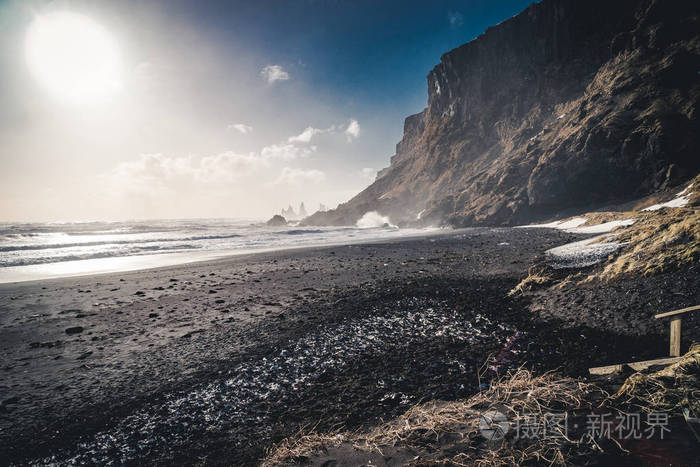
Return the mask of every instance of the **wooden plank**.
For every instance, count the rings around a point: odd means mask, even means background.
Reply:
[[[638,362],[634,362],[605,366],[601,367],[589,368],[589,373],[593,375],[603,375],[615,373],[621,371],[625,365],[630,367],[636,371],[641,371],[655,365],[669,365],[680,360],[681,357],[672,357]]]
[[[681,316],[676,316],[671,320],[670,325],[670,350],[669,355],[672,357],[676,357],[680,356],[681,346]]]
[[[696,306],[689,307],[681,309],[663,313],[655,315],[655,319],[658,319],[676,315],[686,313],[692,311],[700,310],[700,305],[696,305]]]

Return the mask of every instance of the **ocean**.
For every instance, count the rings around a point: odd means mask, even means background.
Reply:
[[[0,283],[97,273],[132,270],[171,265],[259,251],[279,250],[297,247],[351,243],[425,233],[428,229],[402,229],[388,225],[356,227],[300,227],[296,226],[272,227],[249,220],[221,219],[198,219],[194,220],[168,220],[113,222],[15,223],[0,223]]]

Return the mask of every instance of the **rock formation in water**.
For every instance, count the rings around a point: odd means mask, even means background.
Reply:
[[[296,219],[298,218],[297,214],[294,210],[290,204],[287,209],[282,209],[281,214],[281,216],[287,219],[291,220]]]
[[[282,209],[281,216],[288,220],[297,220],[305,218],[309,215],[305,207],[304,202],[300,203],[298,214],[290,204],[287,209]]]
[[[304,203],[305,202],[301,202],[298,213],[299,218],[303,219],[304,218],[308,216],[308,214],[305,208]]]
[[[700,29],[699,2],[663,0],[544,0],[487,31],[474,40],[443,55],[439,64],[428,74],[428,107],[405,120],[403,138],[397,145],[389,167],[381,171],[373,184],[335,210],[317,213],[304,220],[305,224],[353,225],[367,211],[377,211],[398,224],[509,225],[634,199],[694,177],[700,169]]]
[[[283,216],[276,214],[270,219],[266,222],[266,225],[275,227],[280,226],[285,226],[287,225],[287,221]]]

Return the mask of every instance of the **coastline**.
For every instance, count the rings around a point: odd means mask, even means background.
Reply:
[[[411,229],[411,232],[391,237],[381,236],[336,242],[323,242],[298,245],[281,245],[269,247],[211,250],[148,254],[97,258],[35,264],[0,268],[0,284],[8,284],[71,277],[88,276],[163,268],[198,262],[215,261],[232,257],[293,250],[381,242],[444,234],[468,229],[456,229],[427,228],[423,229]]]
[[[620,288],[604,291],[584,286],[584,300],[567,294],[539,299],[541,321],[528,300],[507,298],[507,293],[546,250],[582,237],[548,229],[473,229],[426,236],[338,246],[313,247],[240,256],[139,271],[0,285],[3,391],[0,421],[1,456],[11,462],[78,459],[104,461],[123,454],[125,462],[193,462],[254,464],[271,444],[307,425],[355,427],[397,414],[419,399],[455,399],[478,391],[476,371],[491,353],[498,351],[517,329],[525,336],[520,354],[538,371],[560,368],[565,374],[582,375],[589,365],[612,363],[620,359],[652,357],[664,350],[666,344],[655,336],[663,331],[647,324],[647,303],[637,315],[625,317],[626,327],[604,319],[619,307]],[[256,394],[244,407],[213,424],[202,415],[241,399],[225,383],[240,377],[254,388],[269,388],[267,399]],[[307,368],[294,356],[288,370],[261,371],[283,351],[299,356],[309,352],[321,360]],[[280,387],[280,380],[255,380],[254,374],[287,375],[303,373],[310,378],[296,389]],[[315,354],[316,342],[339,342],[338,354]],[[96,449],[101,435],[119,440],[111,451]],[[678,299],[671,288],[654,298],[660,302]],[[165,418],[169,402],[190,401]],[[392,343],[379,349],[356,344],[378,340]],[[416,316],[419,324],[406,326],[408,316]],[[640,293],[659,284],[639,284]],[[390,326],[376,324],[371,318],[389,320]],[[476,339],[466,331],[474,324],[477,329]],[[142,431],[124,432],[124,426],[138,427]],[[159,427],[155,433],[144,428],[151,423]],[[458,328],[444,328],[444,323],[457,323]],[[176,429],[186,420],[185,434]]]

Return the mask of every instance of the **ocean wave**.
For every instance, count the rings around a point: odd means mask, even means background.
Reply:
[[[293,225],[280,229],[247,222],[235,222],[228,220],[213,219],[209,220],[187,220],[135,222],[115,222],[16,224],[0,223],[0,268],[17,267],[95,259],[156,255],[189,252],[242,251],[266,249],[282,249],[292,247],[375,239],[401,235],[411,232],[386,227],[384,223],[374,228],[359,228],[355,226],[335,227],[304,227]]]
[[[294,229],[296,230],[291,230],[280,232],[277,234],[296,235],[309,234],[324,233],[324,231],[323,230],[303,229]]]
[[[157,243],[210,240],[235,238],[243,236],[239,234],[224,234],[222,235],[211,235],[195,236],[179,238],[138,239],[122,240],[110,240],[86,242],[56,243],[44,244],[24,245],[0,246],[0,252],[24,251],[66,248],[117,245]]]
[[[0,267],[26,266],[71,261],[118,257],[137,256],[149,255],[161,253],[169,253],[189,251],[201,248],[198,246],[183,244],[178,245],[164,246],[141,247],[126,251],[122,250],[79,253],[56,256],[23,257],[12,259],[0,259]]]

